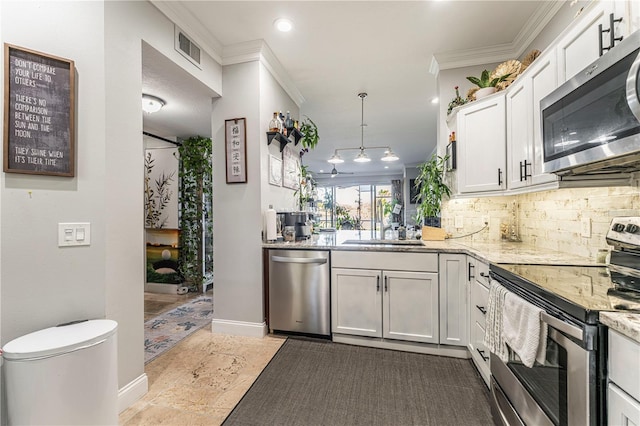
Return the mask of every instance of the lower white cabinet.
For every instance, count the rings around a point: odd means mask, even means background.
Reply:
[[[623,425],[640,425],[640,371],[637,366],[640,359],[640,344],[615,331],[609,330],[608,337],[608,362],[609,380],[607,392],[608,408],[607,412],[608,424],[612,426]]]
[[[489,286],[489,265],[471,256],[467,256],[468,283],[469,305],[468,312],[470,336],[468,346],[471,357],[481,376],[488,386],[490,377],[489,351],[485,346],[483,342],[486,325],[486,315],[488,302]]]
[[[416,272],[367,269],[332,268],[331,295],[332,323],[332,332],[344,334],[427,343],[438,343],[438,274],[434,272]]]
[[[439,256],[440,297],[440,338],[439,343],[448,345],[461,346],[467,346],[468,340],[467,279],[467,266],[466,262],[467,256],[462,254],[450,254],[442,253]]]

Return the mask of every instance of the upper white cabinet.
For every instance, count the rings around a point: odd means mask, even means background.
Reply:
[[[552,51],[537,59],[515,83],[509,87],[506,95],[507,127],[508,188],[513,189],[550,182],[556,181],[557,177],[552,174],[546,174],[542,172],[543,162],[542,139],[540,108],[540,100],[553,91],[557,86],[557,68],[556,57]]]
[[[611,46],[612,40],[627,36],[637,23],[638,18],[631,14],[637,12],[637,6],[628,1],[612,1],[604,0],[595,3],[581,16],[577,18],[575,24],[557,41],[556,48],[558,63],[558,78],[561,83],[570,79],[601,55],[601,48],[605,52]],[[612,13],[614,21],[612,30],[611,25],[611,17]],[[608,32],[601,33],[601,28]],[[618,40],[613,40],[614,46]]]
[[[506,132],[505,97],[503,92],[474,102],[460,109],[457,114],[457,148],[459,152],[458,188],[460,193],[469,193],[502,190],[506,189]]]

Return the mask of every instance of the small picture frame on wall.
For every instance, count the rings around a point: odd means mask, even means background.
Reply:
[[[282,160],[275,156],[269,154],[269,184],[274,185],[280,187],[282,184]]]
[[[454,140],[447,145],[446,150],[447,159],[446,164],[446,170],[448,171],[452,171],[456,169],[456,141]]]
[[[225,119],[225,149],[226,171],[226,184],[247,183],[247,168],[246,145],[246,118]]]

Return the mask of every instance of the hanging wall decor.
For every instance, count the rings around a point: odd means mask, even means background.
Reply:
[[[226,180],[227,184],[236,183],[247,183],[247,177],[246,139],[246,118],[235,118],[233,119],[225,120],[225,146],[226,168]]]
[[[4,172],[74,177],[75,173],[75,73],[74,61],[7,44],[5,46],[4,144]]]
[[[282,153],[283,157],[283,165],[282,186],[288,188],[295,190],[299,188],[300,160],[298,152],[294,149],[287,145]]]

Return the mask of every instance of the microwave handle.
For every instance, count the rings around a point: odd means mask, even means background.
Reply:
[[[626,90],[627,102],[633,115],[640,121],[640,101],[639,97],[640,95],[639,91],[640,87],[639,77],[640,71],[640,52],[630,67],[626,82]]]

